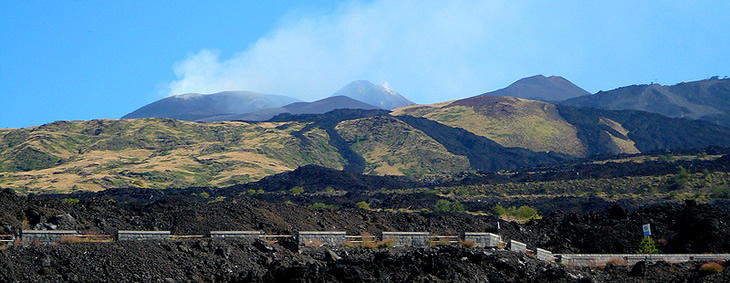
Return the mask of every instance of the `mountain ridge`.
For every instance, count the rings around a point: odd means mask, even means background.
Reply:
[[[286,113],[293,114],[322,114],[339,109],[382,109],[380,108],[346,96],[333,96],[311,102],[296,102],[277,108],[269,108],[247,113],[239,114],[216,116],[198,120],[204,122],[229,121],[233,120],[254,121],[266,121],[280,114]]]
[[[571,106],[588,107],[611,110],[637,110],[661,114],[668,117],[700,119],[730,128],[730,79],[709,79],[689,82],[684,82],[669,86],[654,84],[634,85],[622,87],[607,91],[600,91],[595,94],[568,99],[559,103]]]
[[[384,85],[378,85],[366,80],[357,80],[348,84],[337,91],[330,96],[347,96],[360,101],[379,107],[379,108],[391,110],[396,108],[415,104],[415,103]]]
[[[121,119],[156,118],[171,118],[192,121],[212,116],[219,115],[250,112],[267,108],[277,107],[298,101],[299,100],[290,97],[278,95],[264,94],[247,91],[225,91],[211,94],[199,94],[195,93],[170,96],[146,105],[130,113],[123,116]]]
[[[494,91],[480,94],[486,96],[505,96],[544,101],[548,102],[559,101],[580,96],[589,95],[590,93],[584,90],[563,77],[557,76],[544,77],[542,74],[520,79],[505,88]]]

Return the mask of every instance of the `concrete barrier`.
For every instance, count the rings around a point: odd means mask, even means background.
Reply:
[[[22,240],[26,243],[32,243],[36,241],[43,243],[60,242],[63,237],[72,237],[78,234],[77,231],[67,230],[23,230],[21,236]]]
[[[479,248],[494,248],[498,246],[501,242],[501,238],[499,235],[491,233],[475,232],[465,232],[463,236],[464,240],[468,242],[471,241],[474,243],[474,247]]]
[[[576,266],[594,266],[605,265],[608,261],[617,260],[627,264],[632,265],[640,261],[652,262],[663,261],[675,263],[681,262],[694,261],[726,260],[730,259],[730,254],[556,254],[555,257],[557,257],[559,262]]]
[[[429,240],[429,232],[381,232],[381,238],[383,241],[392,240],[394,246],[406,246],[421,247],[426,246]]]
[[[15,240],[15,236],[13,235],[0,235],[0,245],[4,244],[5,245],[12,246]]]
[[[527,251],[527,245],[524,243],[513,240],[510,240],[509,243],[510,250],[516,252],[526,253]]]
[[[121,230],[117,232],[117,241],[136,240],[150,240],[169,239],[171,234],[170,231],[139,231],[125,230]]]
[[[555,258],[552,252],[550,251],[539,248],[536,248],[536,257],[541,260],[552,262],[556,261],[555,260]]]
[[[346,232],[342,231],[300,231],[296,233],[297,239],[300,246],[309,246],[313,245],[317,246],[321,245],[332,246],[341,246],[346,240]]]
[[[213,238],[260,238],[263,233],[262,231],[211,231],[210,233],[210,237]]]

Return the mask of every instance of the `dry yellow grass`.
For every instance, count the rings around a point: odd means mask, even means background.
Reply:
[[[97,191],[112,187],[131,186],[163,187],[193,185],[229,185],[235,183],[255,181],[272,174],[290,170],[302,165],[315,164],[342,169],[342,159],[335,148],[328,145],[329,136],[323,129],[315,128],[303,134],[317,146],[303,150],[302,142],[291,133],[302,129],[309,123],[289,122],[256,123],[238,122],[227,122],[203,124],[167,119],[139,119],[135,120],[103,120],[59,122],[31,128],[2,130],[5,134],[13,132],[22,139],[4,150],[0,143],[0,170],[5,166],[12,166],[14,148],[27,148],[64,161],[51,167],[21,172],[0,172],[0,187],[14,188],[22,192],[67,192],[73,190],[84,190]]]
[[[453,127],[457,127],[490,139],[506,147],[520,147],[540,152],[547,152],[552,151],[564,153],[574,156],[581,156],[585,155],[585,149],[577,135],[577,129],[566,121],[562,119],[554,105],[538,101],[507,97],[500,97],[498,102],[494,102],[493,98],[485,97],[483,101],[470,106],[458,105],[458,101],[454,101],[429,105],[417,105],[400,108],[393,111],[393,115],[408,115],[427,118]],[[483,105],[487,105],[489,110],[480,110]]]
[[[603,131],[609,135],[613,144],[614,148],[614,153],[618,154],[621,153],[631,154],[640,153],[640,152],[636,147],[634,141],[630,139],[617,136],[608,131]],[[617,122],[607,118],[601,117],[599,120],[599,124],[607,126],[619,133],[625,137],[628,135],[629,131],[624,128],[621,124]]]
[[[380,116],[344,121],[337,125],[336,129],[345,140],[353,144],[352,148],[365,159],[368,165],[365,172],[369,174],[390,175],[420,175],[440,173],[449,173],[462,172],[470,170],[469,162],[467,157],[450,153],[445,147],[421,131],[395,118]]]

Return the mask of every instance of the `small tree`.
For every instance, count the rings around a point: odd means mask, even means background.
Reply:
[[[515,211],[515,215],[514,216],[521,219],[539,219],[541,218],[536,209],[528,206],[521,206]]]
[[[685,189],[688,187],[688,183],[691,176],[687,170],[682,166],[678,166],[677,169],[678,169],[678,173],[671,177],[670,182],[675,188],[676,189]]]
[[[639,248],[637,252],[639,254],[658,254],[659,252],[657,248],[655,246],[655,241],[649,236],[645,236],[642,240],[640,244]]]

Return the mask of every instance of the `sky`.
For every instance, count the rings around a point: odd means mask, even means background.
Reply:
[[[659,83],[668,85],[730,74],[730,1],[476,1],[384,0],[362,1],[48,1],[0,1],[0,128],[30,127],[60,120],[116,119],[145,105],[170,95],[186,93],[211,93],[227,90],[242,90],[289,96],[308,101],[327,97],[351,81],[363,79],[388,86],[417,103],[432,103],[468,97],[502,88],[521,78],[539,74],[561,76],[592,93],[633,84]]]

